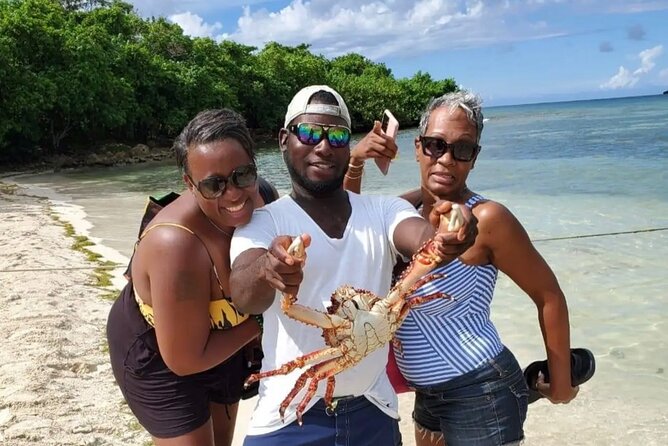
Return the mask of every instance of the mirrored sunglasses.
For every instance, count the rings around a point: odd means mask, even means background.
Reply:
[[[238,167],[231,172],[229,176],[214,176],[208,177],[198,182],[195,186],[202,196],[206,199],[214,199],[220,197],[225,191],[229,183],[233,184],[236,188],[245,188],[254,185],[257,179],[257,170],[255,164],[250,164]],[[194,185],[194,181],[189,177],[191,181]]]
[[[448,143],[443,139],[434,137],[420,136],[419,139],[424,155],[436,159],[440,158],[450,149],[454,160],[466,162],[472,161],[481,148],[478,144],[467,142],[462,142]]]
[[[288,126],[288,130],[295,135],[300,142],[307,145],[317,145],[326,137],[331,147],[336,148],[342,148],[349,144],[351,136],[351,130],[343,126],[330,126],[314,123],[301,123]]]

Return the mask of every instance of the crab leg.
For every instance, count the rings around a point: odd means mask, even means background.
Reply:
[[[423,245],[415,254],[410,265],[402,275],[388,296],[391,301],[395,301],[398,294],[402,296],[407,294],[412,288],[414,284],[418,282],[420,278],[424,276],[432,270],[442,261],[441,257],[435,252],[433,239]],[[447,215],[441,215],[438,232],[458,230],[462,225],[464,221],[462,212],[459,205],[453,204],[451,212]]]
[[[294,370],[317,362],[329,360],[339,357],[342,353],[340,349],[333,347],[327,347],[299,357],[284,364],[280,368],[264,372],[252,374],[246,380],[244,386],[247,387],[257,381],[271,376],[280,375],[286,375]]]
[[[312,366],[307,372],[311,377],[311,382],[309,385],[307,393],[299,404],[296,410],[297,418],[300,425],[302,424],[302,415],[306,407],[317,391],[318,385],[322,379],[327,378],[327,386],[326,395],[329,390],[330,380],[334,380],[334,375],[342,370],[345,366],[345,362],[342,357],[338,359],[334,359]],[[331,406],[332,400],[331,395],[328,402],[326,398],[325,401],[329,407]],[[332,396],[333,394],[334,387],[332,383]]]
[[[328,407],[331,407],[332,403],[333,396],[335,388],[335,377],[333,376],[329,376],[331,377],[328,377],[325,395],[324,398],[323,398]]]
[[[444,298],[449,299],[453,298],[451,296],[445,293],[438,292],[431,294],[422,296],[418,296],[411,299],[406,306],[402,309],[398,320],[403,321],[412,307],[432,300]]]
[[[279,413],[283,421],[285,411],[291,402],[302,388],[304,387],[308,379],[311,379],[307,392],[297,408],[297,416],[299,424],[302,425],[301,415],[309,401],[310,401],[317,390],[318,381],[326,375],[320,376],[320,369],[326,368],[328,364],[337,364],[337,358],[331,358],[311,367],[301,374],[292,389],[284,399],[279,408]],[[333,370],[337,370],[335,366]],[[329,378],[328,380],[328,388],[329,386]]]

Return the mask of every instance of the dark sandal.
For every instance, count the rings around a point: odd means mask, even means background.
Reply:
[[[578,386],[588,381],[595,374],[595,358],[590,350],[583,348],[575,348],[571,350],[571,383],[573,387]],[[544,397],[541,393],[536,390],[536,382],[541,371],[545,382],[549,383],[549,373],[547,360],[537,361],[532,363],[524,370],[524,374],[529,390],[528,403],[530,404]]]

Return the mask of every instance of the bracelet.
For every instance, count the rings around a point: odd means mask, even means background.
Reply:
[[[253,314],[255,315],[251,315],[256,321],[258,324],[260,328],[261,334],[263,331],[263,327],[264,323],[263,322],[263,318],[262,314]]]
[[[362,171],[364,168],[364,162],[362,162],[362,164],[357,165],[350,163],[349,162],[348,169],[349,170],[353,170]]]
[[[356,180],[362,178],[364,172],[362,171],[356,176],[352,176],[347,173],[346,172],[345,177],[352,180]]]

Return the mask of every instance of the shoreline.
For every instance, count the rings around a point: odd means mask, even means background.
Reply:
[[[95,272],[104,259],[92,261],[80,230],[87,231],[82,223],[73,228],[77,213],[50,200],[29,193],[29,189],[5,182],[0,183],[0,209],[3,214],[3,230],[0,241],[3,252],[0,263],[3,286],[0,295],[0,310],[3,314],[0,324],[0,335],[5,340],[0,355],[0,443],[18,446],[39,444],[44,445],[104,444],[109,445],[145,445],[151,439],[137,424],[115,383],[108,358],[104,330],[111,301],[103,297],[112,290],[95,284]]]
[[[156,162],[163,162],[174,159],[173,140],[167,139],[162,141],[162,144],[154,142],[111,142],[94,144],[95,149],[90,151],[72,150],[62,153],[42,156],[26,162],[18,162],[4,159],[5,164],[0,163],[0,178],[22,174],[37,174],[51,171],[72,170],[87,168],[124,166]],[[251,136],[257,147],[275,146],[278,136],[276,132],[255,129],[251,131]],[[166,143],[170,146],[162,145]]]
[[[86,210],[81,206],[71,203],[71,198],[52,189],[31,184],[20,182],[21,174],[12,176],[0,178],[0,185],[3,181],[13,183],[25,191],[24,195],[47,201],[52,214],[56,219],[61,220],[63,225],[70,228],[70,235],[83,242],[85,250],[91,252],[99,259],[100,267],[111,276],[109,286],[118,291],[122,289],[126,281],[123,274],[130,259],[118,251],[103,244],[101,239],[92,235],[91,231],[93,225],[87,218]]]

